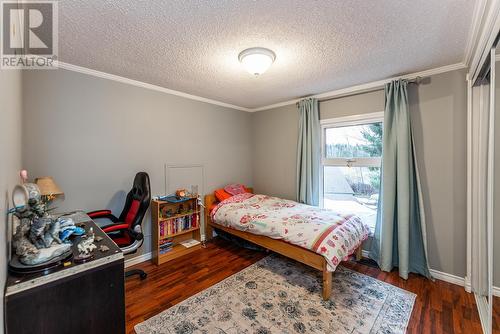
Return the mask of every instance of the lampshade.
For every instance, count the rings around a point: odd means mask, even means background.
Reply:
[[[40,190],[42,196],[49,196],[64,195],[63,191],[59,188],[52,177],[41,177],[35,179],[35,182],[38,186]]]

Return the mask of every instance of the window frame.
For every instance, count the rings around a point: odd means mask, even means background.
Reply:
[[[376,112],[350,116],[339,117],[320,120],[321,132],[321,151],[320,174],[319,172],[320,182],[320,207],[324,209],[324,176],[323,174],[325,166],[350,167],[380,167],[382,157],[377,157],[357,158],[353,159],[349,158],[326,158],[325,146],[326,138],[326,130],[330,128],[343,127],[349,126],[364,125],[372,123],[384,123],[384,111]]]

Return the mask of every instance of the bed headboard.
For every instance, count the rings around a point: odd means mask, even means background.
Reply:
[[[205,219],[208,219],[210,215],[210,211],[209,211],[213,204],[218,202],[213,192],[212,192],[204,196],[205,214]],[[245,188],[251,193],[253,193],[253,188]]]

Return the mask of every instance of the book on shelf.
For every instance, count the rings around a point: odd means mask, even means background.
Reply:
[[[173,248],[171,247],[169,248],[160,248],[159,250],[159,254],[164,254],[170,252]]]
[[[193,213],[193,214],[177,218],[167,219],[160,222],[159,227],[160,237],[163,237],[176,234],[188,230],[193,229],[198,227],[198,213]]]
[[[199,244],[200,244],[200,241],[193,239],[190,239],[180,242],[181,245],[187,248],[190,248]]]
[[[168,238],[159,241],[159,252],[160,254],[164,254],[172,250],[174,243],[173,239],[172,238]]]

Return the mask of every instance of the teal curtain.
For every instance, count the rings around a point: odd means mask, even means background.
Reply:
[[[317,206],[319,205],[319,183],[320,161],[320,127],[318,101],[317,99],[310,98],[301,100],[298,104],[299,122],[299,130],[297,156],[297,201],[301,203]]]
[[[371,257],[376,260],[382,270],[391,271],[394,267],[398,267],[400,277],[407,279],[409,272],[418,273],[430,278],[427,260],[425,218],[417,163],[415,153],[408,102],[407,80],[398,80],[387,84],[385,88],[385,105],[382,164],[382,181],[376,227],[371,250]]]

